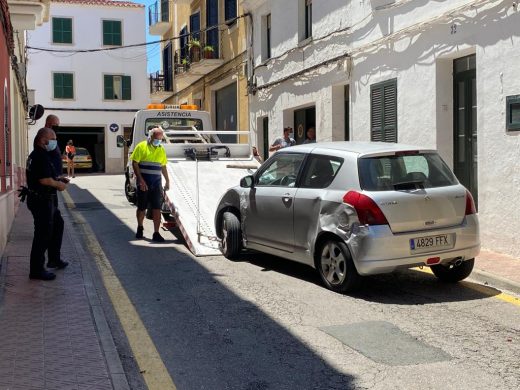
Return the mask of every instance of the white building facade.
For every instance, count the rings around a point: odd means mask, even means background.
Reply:
[[[266,147],[282,133],[283,126],[292,126],[298,143],[304,142],[307,128],[316,127],[317,141],[340,140],[369,140],[407,143],[436,148],[455,172],[460,181],[470,189],[478,204],[483,248],[520,257],[520,246],[515,245],[516,234],[520,229],[520,211],[515,201],[520,193],[520,80],[517,74],[520,64],[520,11],[515,2],[504,0],[447,0],[443,1],[385,0],[287,0],[282,2],[270,0],[243,0],[244,10],[251,13],[251,48],[249,74],[250,124],[261,152],[266,155]]]
[[[147,64],[145,38],[146,28],[145,9],[143,5],[127,1],[95,0],[91,1],[71,0],[51,0],[49,22],[28,35],[28,88],[35,91],[35,102],[45,106],[45,114],[30,130],[29,140],[31,144],[38,129],[43,127],[46,115],[53,114],[60,118],[60,127],[57,132],[59,147],[64,151],[66,143],[70,138],[76,147],[86,147],[92,157],[94,170],[109,173],[123,172],[125,161],[124,151],[116,146],[116,135],[129,134],[135,112],[149,104],[149,88],[146,70]]]
[[[18,188],[25,183],[25,171],[27,155],[29,150],[27,140],[28,129],[29,99],[25,81],[26,59],[24,55],[25,49],[25,35],[27,30],[33,30],[48,21],[49,0],[0,0],[0,122],[2,126],[0,133],[0,255],[2,255],[13,222],[20,203],[18,196]]]

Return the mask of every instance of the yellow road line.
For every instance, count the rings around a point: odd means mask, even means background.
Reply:
[[[497,289],[487,286],[472,282],[463,281],[459,283],[467,288],[477,291],[483,294],[488,296],[493,297],[506,302],[520,307],[520,298],[507,294],[501,292],[498,294],[496,294]],[[421,268],[412,268],[414,270],[426,273],[433,274],[429,267]]]
[[[78,225],[86,239],[89,250],[93,255],[101,275],[105,287],[129,341],[133,353],[149,390],[176,390],[176,387],[136,310],[116,275],[109,261],[89,225],[80,213],[73,211],[75,207],[74,202],[66,190],[62,194],[74,220]]]

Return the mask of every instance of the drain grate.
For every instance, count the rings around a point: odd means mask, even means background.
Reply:
[[[382,321],[366,321],[364,322],[335,326],[323,327],[319,328],[326,333],[334,337],[346,345],[376,362],[392,366],[412,365],[437,362],[451,360],[450,356],[442,350],[422,342],[402,331],[396,326],[388,322]]]

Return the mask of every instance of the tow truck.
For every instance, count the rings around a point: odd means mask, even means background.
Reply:
[[[197,256],[203,256],[220,254],[220,241],[215,233],[213,220],[218,201],[227,189],[238,184],[240,179],[259,167],[260,163],[252,155],[251,137],[249,131],[213,130],[210,113],[199,110],[193,105],[173,106],[162,104],[149,104],[147,108],[136,112],[133,123],[131,137],[127,140],[119,134],[117,138],[117,147],[128,146],[129,156],[137,144],[147,138],[149,130],[159,125],[165,132],[163,143],[167,156],[167,169],[170,180],[170,189],[164,192],[163,206],[161,210],[165,225],[174,222],[178,227],[190,251]],[[132,162],[129,157],[125,170],[125,195],[131,203],[136,203],[136,178],[132,166]]]

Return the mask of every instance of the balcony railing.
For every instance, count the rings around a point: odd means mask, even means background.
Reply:
[[[154,3],[154,4],[150,5],[148,11],[149,15],[149,26],[152,26],[160,22],[164,22],[169,23],[169,0],[162,0]]]
[[[189,71],[191,67],[198,63],[202,63],[204,60],[221,59],[222,47],[221,32],[217,27],[201,32],[196,32],[188,34],[180,38],[180,42],[181,48],[175,51],[174,57],[175,71],[176,74],[187,72]]]
[[[158,71],[156,73],[152,73],[149,77],[150,87],[150,94],[165,93],[174,91],[173,90],[172,76],[171,72],[166,75]]]

